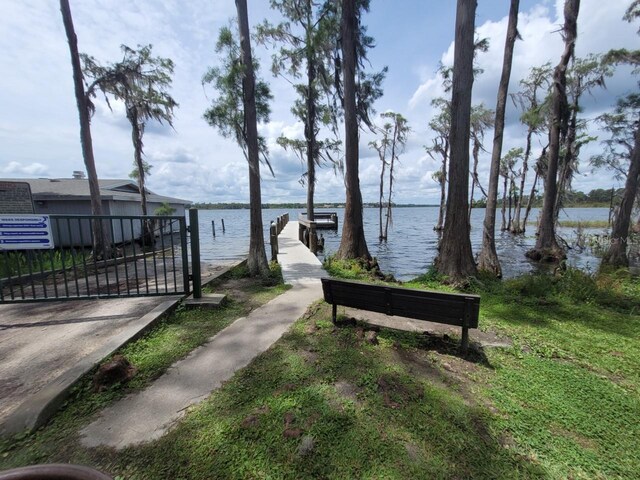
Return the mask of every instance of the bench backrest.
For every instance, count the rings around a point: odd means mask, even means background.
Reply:
[[[458,326],[465,326],[471,328],[478,328],[480,297],[475,295],[445,293],[369,284],[351,281],[322,278],[322,283],[325,301],[329,303],[392,315],[400,316]]]

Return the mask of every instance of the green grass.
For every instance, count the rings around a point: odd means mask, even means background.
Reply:
[[[17,252],[4,252],[0,257],[0,278],[22,275],[23,276],[33,273],[47,272],[53,270],[58,270],[72,267],[74,265],[79,265],[83,263],[83,256],[85,260],[89,257],[89,253],[82,253],[72,249],[68,250],[55,249],[55,250],[31,251],[27,253]]]
[[[497,371],[485,392],[500,411],[498,432],[507,432],[514,440],[516,452],[543,465],[549,478],[633,478],[640,469],[640,455],[638,451],[640,400],[640,288],[638,280],[621,275],[592,276],[576,270],[570,270],[559,278],[531,276],[509,281],[478,286],[476,291],[482,295],[481,326],[501,331],[515,340],[515,348],[506,352],[492,351],[489,358]]]
[[[610,227],[609,221],[605,220],[561,220],[557,222],[560,227],[575,228],[601,229],[605,229]]]
[[[640,422],[640,282],[621,272],[597,277],[569,269],[562,277],[528,276],[501,282],[485,278],[472,282],[470,290],[481,295],[481,327],[513,338],[514,347],[476,352],[465,359],[457,356],[456,341],[388,330],[378,331],[378,345],[367,344],[362,334],[366,326],[343,321],[335,328],[331,323],[330,306],[318,302],[282,339],[199,405],[191,409],[178,426],[157,442],[116,452],[105,449],[83,450],[74,435],[96,410],[97,395],[82,391],[50,426],[22,440],[0,455],[0,465],[9,466],[46,461],[67,461],[89,464],[125,479],[160,478],[282,478],[286,479],[345,478],[469,478],[478,479],[635,478],[640,468]],[[128,354],[149,365],[149,379],[164,368],[148,347],[137,346],[147,354],[136,357],[135,343]],[[429,272],[406,286],[445,290],[436,272]],[[334,262],[334,271],[346,271],[349,278],[366,278],[367,272]]]
[[[558,227],[573,228],[600,229],[610,228],[610,223],[606,220],[558,220]],[[532,220],[527,223],[530,225],[537,225],[537,221]]]

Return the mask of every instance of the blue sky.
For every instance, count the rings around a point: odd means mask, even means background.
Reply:
[[[234,1],[208,0],[139,0],[125,3],[117,0],[70,0],[80,50],[104,62],[120,60],[120,45],[154,44],[154,54],[174,59],[176,67],[172,93],[180,105],[176,111],[175,130],[150,126],[145,137],[145,151],[153,169],[147,186],[155,192],[197,201],[248,201],[247,165],[239,148],[207,125],[201,116],[215,92],[201,87],[202,74],[217,62],[214,47],[218,31],[235,13]],[[0,177],[70,177],[73,170],[83,170],[68,48],[57,0],[3,0],[0,4],[0,152]],[[439,166],[425,154],[423,146],[432,138],[427,126],[432,114],[429,100],[443,93],[435,72],[439,62],[452,63],[455,2],[451,0],[371,0],[371,12],[363,18],[378,46],[369,54],[373,70],[389,66],[384,97],[375,105],[378,112],[393,110],[407,116],[413,131],[398,172],[395,200],[402,203],[437,203],[438,187],[430,176]],[[263,202],[304,201],[305,191],[298,181],[304,170],[298,159],[279,148],[274,141],[281,133],[302,136],[302,127],[288,112],[295,95],[288,82],[272,78],[268,70],[270,52],[255,45],[256,55],[262,59],[262,76],[270,82],[274,96],[270,123],[259,128],[268,139],[276,178],[263,173]],[[558,61],[562,46],[559,32],[563,2],[522,0],[519,28],[524,40],[517,42],[511,85],[512,92],[531,66]],[[582,0],[577,55],[602,52],[614,47],[638,48],[637,26],[620,20],[630,0]],[[131,170],[133,156],[129,127],[120,104],[111,111],[100,101],[92,125],[97,168],[100,178],[125,178]],[[474,101],[493,109],[502,60],[508,0],[480,0],[476,20],[478,36],[490,38],[490,50],[477,59],[484,72],[474,83]],[[591,119],[610,108],[617,96],[637,88],[637,81],[623,68],[607,82],[608,88],[585,98],[584,117]],[[361,186],[365,201],[375,201],[379,171],[377,156],[366,145],[374,137],[364,133],[361,140]],[[582,150],[582,168],[573,185],[581,190],[618,185],[607,172],[591,172],[587,157],[599,149],[597,142]],[[318,173],[317,201],[344,201],[343,179],[327,168]],[[518,111],[509,106],[504,150],[524,145],[524,129],[517,123]],[[266,0],[249,0],[250,25],[265,19],[279,21]],[[490,154],[482,155],[479,176],[486,185]],[[591,132],[597,136],[597,124],[590,122]]]

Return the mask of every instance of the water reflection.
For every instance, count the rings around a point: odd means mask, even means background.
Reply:
[[[438,208],[433,207],[395,208],[393,215],[393,223],[390,227],[388,241],[379,241],[378,210],[374,208],[364,208],[364,221],[365,233],[371,255],[377,257],[381,268],[386,273],[390,273],[400,280],[406,280],[424,274],[437,255],[438,233],[432,230],[437,221]],[[202,261],[225,261],[239,259],[246,255],[248,250],[249,210],[200,210],[199,215]],[[528,225],[526,235],[514,236],[506,232],[496,232],[496,249],[501,262],[504,277],[509,278],[544,267],[525,258],[525,252],[535,245],[535,225]],[[577,208],[563,210],[561,219],[582,220],[608,220],[608,208]],[[588,249],[575,248],[568,251],[568,264],[583,269],[595,270],[600,260]],[[482,224],[484,217],[484,209],[473,209],[471,220],[471,243],[474,254],[480,251],[482,240]],[[340,229],[336,231],[322,230],[325,241],[324,255],[335,253],[339,247],[344,209],[325,209],[338,212]],[[296,220],[300,209],[263,209],[263,218],[265,229],[265,240],[268,252],[268,233],[269,223],[281,214],[289,212],[292,220]],[[558,232],[569,245],[575,244],[579,232],[574,228],[561,228]],[[603,229],[584,229],[583,234],[602,234]],[[212,221],[216,222],[216,238],[212,234]],[[537,210],[533,208],[530,219],[537,218]],[[221,219],[225,222],[226,232],[221,232]]]

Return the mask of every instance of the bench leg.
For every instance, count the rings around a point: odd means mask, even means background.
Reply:
[[[466,354],[468,350],[469,342],[469,332],[467,327],[462,327],[461,351],[464,354]]]
[[[335,326],[337,319],[337,304],[333,303],[335,304],[332,304],[332,321]]]

